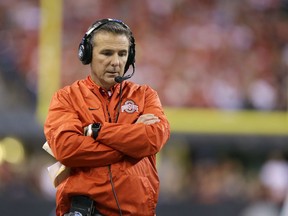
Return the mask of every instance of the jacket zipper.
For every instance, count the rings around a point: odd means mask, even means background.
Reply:
[[[106,110],[108,114],[108,120],[110,124],[112,121],[111,117],[107,103],[106,104]]]

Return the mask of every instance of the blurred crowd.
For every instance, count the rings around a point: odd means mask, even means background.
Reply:
[[[203,107],[208,108],[231,109],[287,110],[287,105],[288,25],[288,0],[205,0],[201,1],[193,0],[169,0],[119,1],[63,0],[63,16],[61,74],[61,85],[69,84],[76,79],[85,77],[89,72],[89,68],[83,66],[77,58],[78,45],[89,25],[100,18],[109,17],[120,19],[130,26],[136,39],[136,73],[132,79],[136,82],[149,84],[157,90],[165,106]],[[34,102],[37,97],[39,26],[41,15],[40,0],[23,1],[15,0],[9,0],[0,2],[0,34],[1,38],[0,47],[0,78],[2,84],[0,93],[4,92],[2,85],[11,91],[17,91],[20,85]],[[23,89],[18,91],[23,94]]]
[[[288,215],[288,169],[287,152],[280,150],[274,150],[266,154],[244,153],[233,151],[223,151],[217,155],[217,150],[194,148],[188,143],[178,142],[165,148],[159,160],[161,185],[160,202],[179,201],[190,200],[191,204],[196,203],[208,206],[207,207],[233,201],[243,205],[239,212],[232,215],[239,216],[280,216],[285,206],[286,212],[282,216]],[[202,152],[206,152],[206,157]]]

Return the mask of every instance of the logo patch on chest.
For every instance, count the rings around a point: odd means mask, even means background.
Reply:
[[[128,113],[131,113],[138,112],[138,104],[137,106],[133,100],[128,100],[124,103],[125,104],[121,106],[121,112],[125,112],[124,111]]]

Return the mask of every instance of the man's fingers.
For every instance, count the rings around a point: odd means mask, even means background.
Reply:
[[[144,114],[142,115],[138,118],[149,119],[156,117],[154,114]]]
[[[158,119],[154,119],[152,120],[148,120],[144,122],[142,122],[146,125],[150,125],[161,121]]]
[[[160,121],[158,117],[153,114],[144,114],[140,116],[136,122],[137,123],[143,123],[148,125],[149,124],[153,124]]]

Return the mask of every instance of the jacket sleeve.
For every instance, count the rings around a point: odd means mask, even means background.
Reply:
[[[124,154],[137,159],[142,158],[148,156],[154,155],[160,151],[169,138],[170,134],[170,126],[166,117],[163,110],[161,103],[157,94],[154,90],[149,87],[147,87],[145,94],[145,105],[143,114],[151,113],[159,117],[160,121],[161,122],[150,125],[146,125],[142,123],[132,124],[108,123],[104,123],[98,136],[96,140]]]
[[[55,156],[56,160],[69,167],[97,167],[104,166],[118,162],[123,158],[123,154],[121,152],[99,142],[95,142],[94,138],[88,137],[83,135],[83,124],[80,120],[77,111],[74,110],[68,94],[63,90],[59,90],[53,97],[49,109],[46,121],[44,125],[44,132],[47,140]]]

